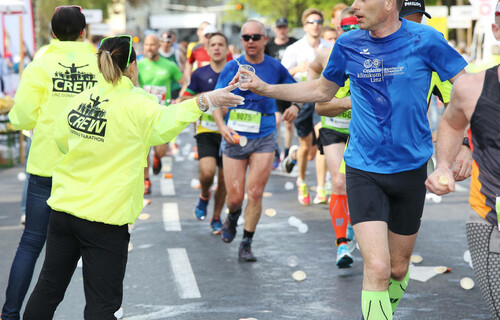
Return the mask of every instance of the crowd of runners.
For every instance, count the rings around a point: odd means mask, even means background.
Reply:
[[[348,246],[356,239],[363,258],[363,283],[360,308],[364,319],[391,319],[408,285],[410,258],[420,225],[427,189],[441,195],[454,190],[455,182],[471,177],[471,217],[466,229],[476,276],[494,319],[500,319],[500,288],[490,285],[499,279],[500,153],[499,115],[500,81],[497,65],[476,74],[465,74],[466,60],[434,29],[421,23],[424,15],[431,20],[422,0],[355,0],[351,6],[337,4],[329,17],[316,8],[305,9],[301,18],[304,35],[300,40],[291,36],[287,18],[278,18],[272,27],[250,18],[240,27],[241,54],[228,42],[228,36],[206,21],[197,28],[198,42],[184,46],[171,30],[145,35],[141,48],[134,48],[133,37],[127,35],[104,38],[94,46],[85,42],[85,18],[79,5],[56,7],[51,24],[55,41],[43,49],[24,71],[9,118],[15,129],[35,131],[27,163],[26,225],[12,266],[1,316],[3,320],[20,319],[20,311],[32,279],[35,263],[46,242],[46,254],[40,277],[27,303],[24,319],[51,319],[66,290],[80,256],[83,261],[87,319],[115,319],[114,312],[121,307],[129,235],[127,225],[135,222],[142,208],[142,199],[155,189],[148,176],[162,173],[162,158],[179,150],[174,137],[194,122],[200,186],[199,199],[193,199],[193,214],[198,221],[210,221],[211,232],[227,244],[235,240],[240,214],[245,218],[238,253],[239,262],[257,262],[251,247],[261,214],[264,189],[273,169],[297,175],[295,200],[302,206],[322,205],[331,217],[337,251],[336,267],[349,269],[354,261]],[[428,176],[426,165],[435,151],[427,114],[431,94],[437,95],[447,106],[436,137],[436,170]],[[315,160],[316,185],[312,201],[306,173],[309,161]],[[500,41],[500,4],[496,10],[492,32]]]

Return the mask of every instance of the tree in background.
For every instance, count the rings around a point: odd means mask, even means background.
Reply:
[[[254,15],[266,17],[270,21],[274,21],[280,17],[285,17],[288,19],[291,28],[298,27],[302,27],[301,16],[303,11],[304,11],[308,8],[316,8],[323,11],[325,19],[325,25],[329,25],[329,19],[332,13],[333,6],[344,1],[340,0],[329,1],[319,0],[285,0],[273,1],[251,0],[231,0],[235,4],[240,3],[244,6],[244,10],[235,16],[233,11],[231,13],[231,17],[233,21],[239,20],[243,21]]]
[[[48,43],[52,39],[50,23],[54,10],[57,6],[72,5],[81,5],[83,9],[101,9],[103,12],[103,19],[108,18],[108,9],[111,4],[120,2],[117,0],[87,0],[83,1],[67,0],[33,0],[33,8],[35,25],[36,43],[38,48]]]

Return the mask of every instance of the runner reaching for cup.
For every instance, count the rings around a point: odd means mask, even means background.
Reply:
[[[262,212],[262,199],[265,186],[271,171],[275,148],[274,132],[276,128],[275,114],[276,106],[274,99],[259,96],[250,91],[243,91],[236,88],[235,93],[246,98],[245,105],[230,109],[224,120],[220,109],[213,111],[214,118],[224,139],[222,143],[224,173],[227,191],[226,204],[229,211],[223,226],[221,236],[223,241],[227,243],[232,242],[236,234],[237,221],[243,210],[242,206],[246,188],[248,200],[244,216],[245,220],[242,240],[239,249],[239,260],[246,262],[257,261],[251,250],[252,239]],[[265,28],[258,20],[249,20],[241,28],[241,40],[246,53],[235,61],[228,62],[221,73],[216,87],[221,88],[226,86],[235,76],[251,74],[249,70],[238,71],[239,64],[251,66],[257,74],[271,83],[294,83],[293,79],[285,68],[275,59],[264,54],[264,48],[268,40]],[[296,108],[290,108],[284,116],[292,122],[297,114]],[[248,140],[246,145],[242,147],[241,142],[244,137]],[[241,136],[237,144],[237,135]],[[244,86],[243,81],[240,85]]]

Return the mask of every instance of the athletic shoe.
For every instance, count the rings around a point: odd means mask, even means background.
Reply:
[[[158,175],[161,171],[162,165],[161,159],[155,156],[154,154],[153,165],[153,173],[154,175]]]
[[[222,240],[226,243],[228,243],[232,242],[236,234],[237,230],[236,230],[238,218],[241,213],[241,209],[238,214],[233,214],[233,218],[231,220],[229,217],[229,213],[226,218],[221,230],[221,236]]]
[[[350,223],[349,222],[348,226],[346,238],[348,239],[347,246],[348,249],[351,254],[356,248],[357,244],[355,238],[353,229]]]
[[[247,239],[243,239],[241,243],[240,244],[238,255],[239,255],[239,261],[242,262],[256,262],[257,260],[255,256],[253,254],[251,248],[251,240]]]
[[[338,246],[336,264],[338,268],[350,268],[353,261],[352,257],[345,243],[342,244]]]
[[[304,182],[303,182],[299,184],[298,189],[298,199],[299,203],[305,206],[308,206],[310,203],[310,196],[308,192],[308,187],[306,183]]]
[[[221,233],[222,225],[221,220],[219,219],[212,219],[210,224],[211,226],[212,234],[217,235]]]
[[[150,180],[147,178],[145,179],[144,180],[144,184],[145,188],[144,190],[144,194],[151,194],[151,188],[152,188]]]
[[[296,163],[296,159],[293,159],[294,153],[296,157],[296,154],[299,147],[295,145],[290,148],[290,149],[287,157],[283,160],[284,162],[285,171],[288,173],[292,172],[293,169]]]
[[[207,198],[203,198],[202,195],[200,195],[198,204],[197,205],[195,208],[194,213],[197,220],[201,221],[205,220],[207,213],[207,208],[209,201],[210,197],[210,193],[209,196]]]
[[[351,241],[355,240],[354,239],[354,233],[352,225],[349,223],[348,225],[347,234],[346,238],[350,240]]]
[[[315,204],[326,204],[327,202],[327,197],[324,188],[318,188],[315,196],[313,202]]]
[[[279,157],[280,156],[275,156],[272,167],[272,170],[276,170],[278,168],[281,161]]]

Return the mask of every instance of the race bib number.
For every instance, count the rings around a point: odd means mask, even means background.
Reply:
[[[218,131],[218,127],[214,120],[212,113],[212,110],[207,110],[202,116],[200,125],[206,129],[213,131]]]
[[[325,117],[325,122],[326,126],[341,129],[346,129],[349,127],[350,119],[334,117]]]
[[[234,130],[241,132],[255,133],[259,133],[262,114],[256,111],[244,109],[232,109],[229,116],[228,123],[228,127]]]

